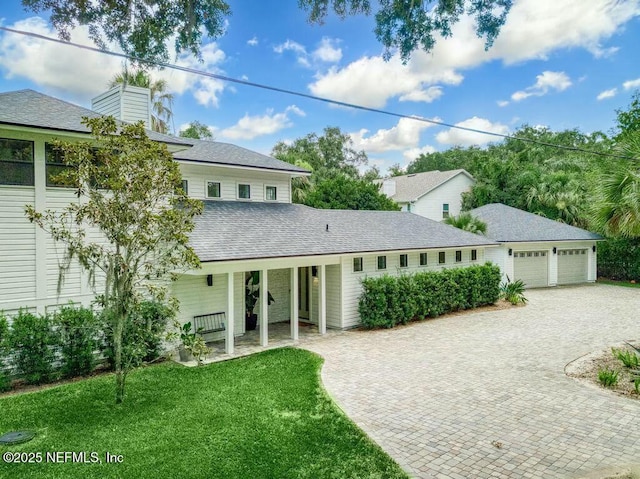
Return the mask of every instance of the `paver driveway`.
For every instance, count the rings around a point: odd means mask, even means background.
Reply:
[[[640,290],[602,285],[527,291],[529,304],[525,307],[439,318],[394,330],[349,333],[304,346],[325,357],[322,377],[326,388],[348,415],[359,425],[412,475],[427,478],[554,478],[577,477],[595,469],[640,462],[640,403],[576,381],[564,375],[565,364],[587,353],[603,349],[627,339],[640,339]]]

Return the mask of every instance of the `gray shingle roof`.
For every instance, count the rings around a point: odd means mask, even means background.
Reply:
[[[202,262],[260,258],[320,255],[385,251],[491,245],[495,243],[487,239],[414,214],[403,212],[337,210],[316,209],[297,204],[224,201],[205,201],[204,213],[196,218],[196,226],[191,235],[191,244]]]
[[[73,104],[26,88],[26,90],[0,93],[0,123],[34,127],[57,130],[85,133],[90,133],[89,129],[81,123],[83,117],[95,118],[101,115],[91,110]],[[147,130],[148,137],[159,142],[183,145],[189,145],[181,139]]]
[[[197,140],[187,139],[193,146],[188,149],[175,153],[174,158],[181,160],[186,160],[211,164],[231,165],[274,170],[278,170],[298,173],[309,174],[308,170],[274,158],[231,144],[213,141]]]
[[[502,204],[493,203],[471,210],[470,213],[487,224],[487,238],[500,242],[560,241],[581,240],[596,240],[603,239],[600,235],[534,214]]]
[[[396,182],[396,194],[390,197],[395,201],[401,203],[411,202],[416,200],[450,179],[460,174],[464,174],[472,178],[470,174],[463,169],[443,171],[437,170],[414,174],[400,176],[389,178]]]

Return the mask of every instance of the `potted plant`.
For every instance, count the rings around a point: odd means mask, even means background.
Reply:
[[[251,271],[247,277],[245,283],[245,305],[246,309],[245,326],[245,330],[255,330],[257,326],[257,314],[253,312],[260,296],[259,282],[260,282],[260,271]],[[270,292],[267,292],[268,296],[268,305],[271,305],[275,301]]]
[[[192,331],[192,326],[191,321],[181,325],[176,321],[173,325],[178,329],[178,333],[181,343],[178,349],[180,361],[184,362],[194,360],[200,365],[208,353],[210,352],[203,337],[200,334],[200,330],[196,331]]]

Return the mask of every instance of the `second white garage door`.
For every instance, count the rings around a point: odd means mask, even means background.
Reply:
[[[567,249],[565,250],[558,250],[558,284],[569,284],[587,282],[588,266],[588,255],[586,249]]]
[[[522,280],[528,288],[535,287],[543,287],[548,286],[548,251],[523,251],[514,253],[514,280]]]

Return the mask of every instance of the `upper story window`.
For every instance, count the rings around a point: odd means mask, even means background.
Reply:
[[[424,253],[420,253],[420,265],[422,266],[426,266],[428,257],[426,252],[422,252]]]
[[[249,184],[238,184],[238,198],[243,199],[251,199],[250,186]]]
[[[184,179],[183,179],[181,183],[181,187],[185,195],[188,195],[188,180]]]
[[[444,203],[442,206],[442,218],[444,219],[449,218],[449,205],[448,203]]]
[[[386,270],[386,256],[378,256],[377,259],[377,269],[380,270]]]
[[[55,177],[72,168],[65,163],[64,156],[64,152],[61,150],[56,148],[53,144],[45,143],[45,153],[46,175],[46,187],[72,187],[73,185],[67,183]]]
[[[265,196],[267,201],[276,201],[277,199],[277,188],[274,186],[266,186]]]
[[[34,147],[33,142],[29,141],[9,139],[0,139],[0,184],[7,185],[34,186]]]
[[[355,257],[357,258],[353,258],[353,271],[355,272],[359,272],[363,271],[363,258],[361,257]]]
[[[208,181],[207,184],[207,189],[206,193],[208,198],[220,198],[221,196],[221,186],[220,182]]]
[[[476,249],[472,249],[471,252],[471,259],[472,261],[476,261],[477,259],[477,251]]]
[[[403,268],[407,268],[408,266],[408,255],[406,254],[401,254],[400,257],[400,267]]]
[[[439,252],[439,264],[445,264],[446,262],[446,253],[444,252]]]

